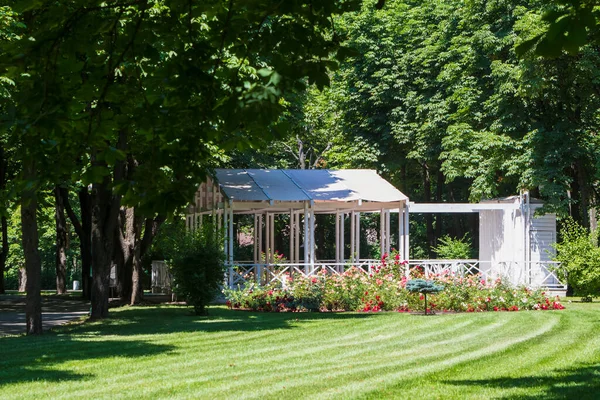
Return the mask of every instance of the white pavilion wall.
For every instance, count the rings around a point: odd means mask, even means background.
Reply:
[[[551,261],[555,253],[552,245],[556,240],[556,217],[553,213],[540,216],[534,215],[536,209],[542,206],[541,204],[531,204],[530,218],[527,231],[524,230],[523,219],[525,218],[520,209],[510,210],[490,210],[480,211],[480,232],[479,236],[480,246],[479,253],[480,267],[482,271],[494,273],[507,273],[502,270],[508,266],[512,269],[510,273],[513,283],[519,283],[526,279],[527,267],[525,261],[530,260],[532,285],[542,280],[545,275],[544,265],[536,262]],[[525,241],[525,235],[528,235],[528,242]]]

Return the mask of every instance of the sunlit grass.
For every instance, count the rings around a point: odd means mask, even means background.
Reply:
[[[0,338],[0,392],[1,398],[275,398],[519,398],[595,398],[600,391],[600,304],[573,304],[563,311],[448,314],[428,317],[395,313],[381,314],[257,314],[211,307],[211,317],[195,317],[184,307],[129,307],[111,310],[111,318],[106,321],[68,327],[39,338],[25,337]]]

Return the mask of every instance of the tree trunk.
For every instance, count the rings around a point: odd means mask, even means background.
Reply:
[[[90,278],[91,274],[91,209],[90,196],[87,187],[82,187],[78,194],[81,212],[81,221],[76,216],[70,204],[69,198],[68,189],[64,188],[60,188],[64,208],[75,230],[80,242],[80,256],[82,272],[81,280],[82,288],[82,297],[89,300],[91,291],[91,282]]]
[[[132,251],[132,286],[130,304],[133,305],[143,301],[142,273],[143,274],[141,262],[141,254],[142,246],[141,247],[142,238],[141,240],[143,218],[135,215],[134,222],[133,237],[134,239]]]
[[[117,228],[121,205],[121,196],[112,194],[112,182],[123,180],[125,173],[125,163],[119,160],[114,166],[114,172],[113,177],[105,176],[102,181],[92,185],[92,212],[91,241],[92,263],[91,320],[108,318],[108,313],[110,273],[115,242],[115,232]],[[119,134],[117,148],[124,150],[126,146],[126,132],[122,130]],[[92,157],[92,166],[108,167],[105,162],[97,160],[93,152]]]
[[[8,235],[7,228],[8,226],[7,219],[4,215],[0,218],[1,222],[2,249],[0,253],[0,294],[5,294],[5,277],[4,277],[6,265],[6,258],[7,260],[9,246],[8,245]]]
[[[26,290],[27,282],[27,273],[25,267],[23,266],[24,267],[20,267],[18,273],[19,273],[18,280],[18,289],[19,293],[25,293],[27,289]]]
[[[8,254],[8,234],[7,229],[8,225],[6,216],[3,215],[0,219],[1,221],[1,238],[2,244],[0,252],[0,294],[5,294],[5,277],[6,261]],[[6,186],[7,174],[7,163],[4,151],[4,147],[0,146],[0,190],[4,190]],[[5,207],[9,206],[6,203]]]
[[[66,264],[67,260],[66,257],[67,237],[68,233],[67,230],[64,203],[61,191],[59,187],[56,187],[54,191],[55,197],[55,209],[56,231],[56,288],[57,294],[64,294],[67,292],[66,283]]]
[[[107,318],[108,314],[108,309],[110,273],[112,262],[114,239],[114,230],[117,224],[118,213],[118,209],[113,209],[117,206],[113,201],[109,184],[110,179],[107,176],[102,183],[94,183],[92,189],[92,233],[91,237],[92,253],[92,263],[93,267],[92,276],[91,305],[91,320]]]
[[[92,220],[92,215],[91,198],[87,187],[83,187],[78,194],[81,212],[81,234],[79,235],[80,241],[81,262],[82,274],[82,297],[86,299],[91,299],[91,289],[92,283],[91,279],[92,263],[92,246],[91,242]]]
[[[115,231],[115,259],[113,260],[117,266],[118,276],[119,282],[117,287],[119,295],[123,301],[130,301],[132,295],[133,265],[133,256],[135,240],[135,217],[133,207],[122,208],[120,215],[119,222]]]
[[[22,232],[22,238],[25,263],[25,268],[27,277],[26,284],[26,334],[42,334],[41,293],[41,261],[38,248],[39,243],[36,210],[37,212],[37,202],[35,189],[25,189],[22,194],[21,212]],[[24,165],[24,172],[25,178],[31,180],[35,179],[35,165],[33,161],[30,161]]]

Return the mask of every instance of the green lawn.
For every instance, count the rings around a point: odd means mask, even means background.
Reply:
[[[111,310],[111,320],[64,328],[42,337],[0,337],[0,398],[205,398],[478,398],[598,398],[600,394],[600,304],[568,304],[564,311],[449,314],[428,317],[395,313],[369,314],[257,314],[212,307],[210,318],[192,317],[187,309],[180,307],[126,308]]]

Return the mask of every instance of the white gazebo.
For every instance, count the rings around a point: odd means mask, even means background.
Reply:
[[[517,284],[532,286],[542,286],[561,293],[567,288],[554,273],[559,264],[551,261],[556,231],[555,215],[538,216],[534,213],[543,204],[530,200],[527,191],[517,196],[474,204],[442,203],[414,204],[406,196],[372,170],[278,170],[256,169],[217,169],[214,176],[198,188],[193,205],[188,206],[186,224],[188,229],[193,230],[201,226],[208,215],[218,231],[224,234],[224,248],[227,269],[226,283],[230,288],[251,281],[266,283],[278,281],[285,285],[287,275],[301,274],[309,276],[323,270],[329,273],[342,273],[348,266],[354,266],[367,273],[381,260],[362,257],[360,251],[361,213],[379,213],[379,232],[380,254],[389,253],[393,244],[404,263],[407,275],[411,266],[422,266],[426,275],[449,271],[460,274],[481,273],[485,280],[502,276]],[[409,260],[409,213],[474,213],[480,214],[480,247],[478,260]],[[335,214],[335,260],[316,260],[315,221],[317,214]],[[253,260],[239,260],[234,253],[234,216],[241,214],[253,215],[254,221],[252,232]],[[285,227],[289,241],[289,251],[284,261],[277,257],[274,238],[282,233],[275,230],[275,216],[283,214],[289,216]],[[392,213],[398,217],[398,231],[392,235],[391,220]],[[345,242],[345,236],[349,237],[349,247]],[[345,233],[346,226],[350,229],[349,236]]]
[[[393,244],[403,259],[408,259],[408,197],[402,193],[372,170],[312,170],[216,169],[214,178],[200,185],[195,197],[195,203],[189,206],[186,222],[188,229],[195,229],[202,225],[204,216],[211,215],[217,226],[225,231],[225,251],[229,287],[246,280],[247,276],[259,277],[261,282],[282,281],[286,273],[314,274],[323,268],[335,273],[342,272],[347,263],[367,269],[380,261],[360,257],[360,227],[361,213],[380,213],[380,228],[379,237],[382,254],[391,251],[391,210],[398,213],[398,243]],[[335,260],[317,260],[315,256],[315,218],[316,214],[332,214],[336,215],[335,232]],[[249,214],[254,216],[253,242],[254,246],[254,260],[236,260],[234,252],[234,215]],[[284,263],[275,260],[275,215],[289,214],[289,253]],[[350,218],[349,251],[345,242],[345,221]]]

